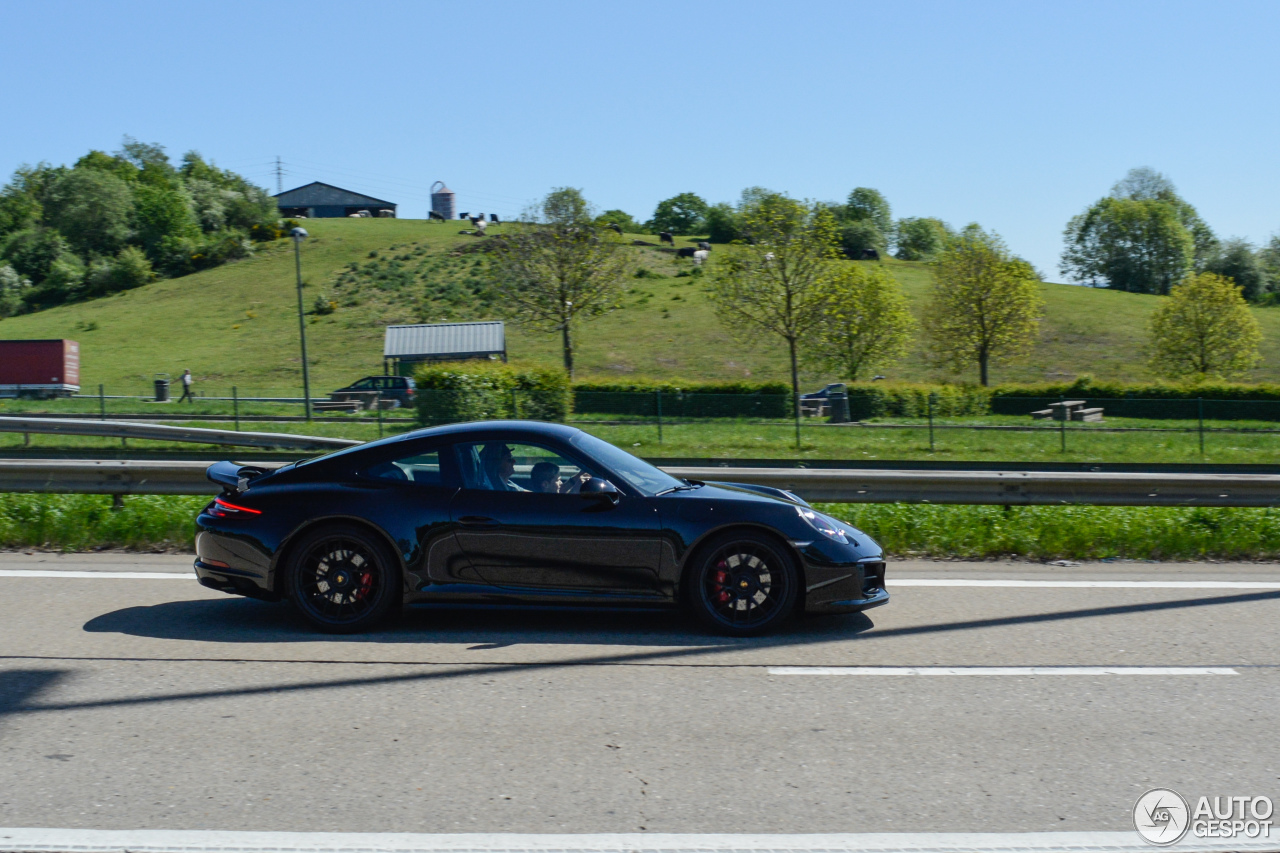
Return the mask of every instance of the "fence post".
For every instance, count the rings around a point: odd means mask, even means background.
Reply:
[[[1069,414],[1065,405],[1060,407],[1061,420],[1060,421],[1060,451],[1066,453],[1066,427]],[[1060,402],[1065,404],[1065,396],[1060,395]]]
[[[930,453],[934,452],[935,448],[934,423],[934,408],[936,397],[936,392],[931,392],[928,397],[928,419],[929,433]]]
[[[1203,400],[1202,396],[1197,398],[1198,408],[1198,421],[1199,445],[1200,455],[1203,457],[1205,453],[1204,436],[1204,425]]]
[[[662,393],[660,389],[655,390],[656,400],[657,425],[658,435],[658,443],[662,444],[663,440],[662,403]]]
[[[375,405],[377,410],[377,417],[379,438],[383,438],[383,408],[381,404],[381,399],[380,395],[375,401]]]
[[[100,420],[106,420],[105,402],[104,385],[100,383],[99,386],[100,410]]]
[[[798,391],[793,391],[793,407],[795,422],[795,441],[797,450],[801,450],[801,419],[800,396]]]
[[[517,394],[519,393],[514,387],[511,391],[512,415],[513,419],[519,419],[518,400]]]
[[[239,412],[238,405],[238,390],[237,386],[233,386],[233,408],[235,428],[236,432],[240,430]]]

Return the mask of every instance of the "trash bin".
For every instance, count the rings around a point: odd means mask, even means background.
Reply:
[[[155,402],[170,402],[170,383],[169,374],[155,374],[154,384]]]
[[[849,400],[847,391],[842,389],[829,394],[828,401],[829,412],[828,423],[838,424],[851,422]]]

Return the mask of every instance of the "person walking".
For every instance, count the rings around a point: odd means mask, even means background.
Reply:
[[[185,369],[181,379],[183,387],[183,393],[178,402],[187,401],[194,402],[191,390],[193,382],[193,378],[189,369]]]

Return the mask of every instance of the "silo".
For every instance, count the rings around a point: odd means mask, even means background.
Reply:
[[[454,192],[448,189],[442,181],[436,181],[431,188],[431,207],[433,211],[439,214],[446,220],[456,219],[456,202]]]

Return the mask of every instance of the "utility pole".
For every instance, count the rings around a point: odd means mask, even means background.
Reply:
[[[278,154],[276,158],[274,173],[275,172],[277,187],[277,194],[282,193],[282,177],[283,173],[281,159]]]
[[[298,313],[299,319],[303,377],[304,383],[304,407],[306,420],[310,423],[312,415],[309,385],[309,370],[307,360],[307,352],[305,334],[305,318],[303,298],[303,280],[301,275],[300,256],[300,244],[308,235],[307,231],[299,227],[291,229],[291,236],[294,242],[297,280]]]

